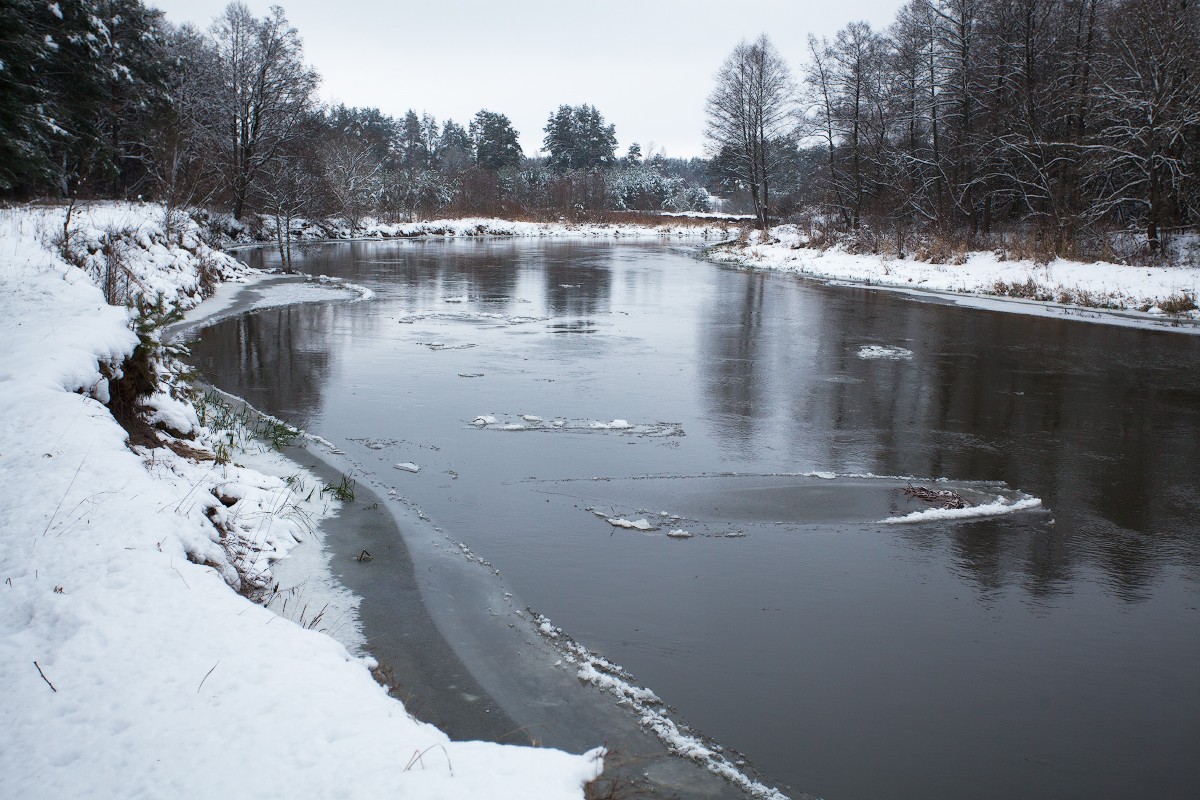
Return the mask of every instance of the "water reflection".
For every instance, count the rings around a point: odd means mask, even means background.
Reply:
[[[611,291],[612,271],[608,268],[607,259],[599,259],[595,248],[579,242],[561,242],[549,248],[541,260],[545,308],[555,317],[574,317],[586,320],[595,316],[608,313]]]
[[[192,361],[210,383],[221,388],[234,391],[256,408],[267,410],[303,428],[311,423],[310,411],[319,406],[333,370],[334,356],[329,335],[332,322],[338,311],[334,305],[307,304],[264,310],[235,317],[206,329],[201,340],[193,346]]]
[[[729,447],[761,452],[790,437],[798,461],[830,470],[1004,482],[1041,497],[1053,512],[1056,525],[1047,529],[990,520],[949,530],[956,561],[984,592],[1015,584],[1043,599],[1068,589],[1080,563],[1105,571],[1111,591],[1128,602],[1146,599],[1146,588],[1166,564],[1197,561],[1196,500],[1200,459],[1200,375],[1179,365],[1200,363],[1197,337],[1135,332],[1004,314],[981,314],[948,307],[930,315],[930,307],[866,289],[813,290],[802,314],[781,313],[779,277],[722,272],[722,290],[714,294],[703,333],[704,397],[718,433]],[[911,360],[862,359],[856,354],[864,344],[898,345],[915,352]],[[780,406],[790,409],[786,428],[767,424]],[[793,355],[814,352],[805,369],[796,369]]]
[[[1200,440],[1200,339],[967,311],[863,289],[823,287],[779,275],[715,269],[661,248],[586,242],[343,243],[304,253],[302,267],[370,286],[376,300],[260,312],[216,325],[194,349],[214,382],[327,437],[500,570],[516,595],[632,671],[699,726],[798,788],[831,797],[1172,795],[1200,780],[1193,763],[1182,759],[1148,776],[1125,768],[1197,738],[1195,600],[1200,577]],[[962,524],[879,526],[872,521],[901,509],[903,483],[761,476],[814,470],[1003,483],[1043,499],[1048,511]],[[588,507],[634,518],[667,510],[687,517],[694,539],[615,530]],[[486,412],[518,424],[526,414],[582,423],[571,430],[495,431],[468,424]],[[586,425],[620,417],[642,426],[668,422],[681,435],[641,436]],[[906,348],[912,358],[863,359],[859,351],[872,344]],[[420,473],[397,476],[392,463],[420,462]],[[1155,742],[1128,732],[1156,729]],[[1029,793],[1029,763],[1041,770]]]

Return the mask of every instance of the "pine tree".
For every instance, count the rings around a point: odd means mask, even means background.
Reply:
[[[614,125],[606,124],[603,117],[595,106],[585,104],[577,107],[561,106],[551,114],[544,130],[546,134],[543,146],[549,153],[549,167],[559,173],[571,170],[598,170],[610,167],[616,163],[616,138]]]
[[[467,169],[474,163],[472,139],[466,129],[454,121],[449,119],[444,123],[437,145],[436,159],[440,169],[452,173]]]
[[[39,78],[39,70],[48,58],[46,43],[38,34],[36,21],[39,16],[48,17],[52,14],[44,5],[33,0],[0,0],[0,50],[0,190],[27,187],[39,183],[51,174],[48,138],[55,133],[41,111],[47,100],[45,88]]]
[[[513,128],[507,116],[486,110],[480,110],[470,124],[470,136],[474,146],[475,160],[478,166],[486,169],[497,170],[519,166],[523,157],[523,153],[518,140],[518,134]]]

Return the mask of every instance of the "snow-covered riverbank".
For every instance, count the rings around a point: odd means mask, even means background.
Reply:
[[[267,447],[248,438],[246,424],[213,403],[194,403],[174,376],[162,375],[166,389],[149,398],[153,422],[172,432],[170,447],[152,431],[140,431],[136,447],[105,405],[123,373],[131,380],[139,341],[128,308],[105,303],[105,293],[153,305],[161,298],[163,312],[193,308],[216,282],[247,280],[247,269],[204,244],[191,222],[166,236],[157,207],[114,203],[77,208],[70,227],[69,263],[51,240],[63,227],[65,208],[0,209],[0,292],[6,348],[0,355],[0,494],[5,512],[0,538],[0,677],[6,688],[0,768],[5,793],[20,797],[211,796],[324,797],[577,798],[602,765],[601,749],[583,755],[478,742],[452,742],[434,727],[417,722],[370,677],[369,663],[324,634],[283,618],[237,593],[271,592],[271,565],[338,508],[334,494]],[[287,616],[311,625],[317,609],[293,608]]]
[[[727,217],[686,219],[664,215],[661,224],[647,224],[640,222],[532,222],[487,218],[440,219],[405,223],[386,223],[368,218],[352,228],[343,221],[293,220],[291,226],[292,242],[339,240],[452,237],[591,238],[636,239],[725,239],[738,229],[738,221]],[[232,243],[250,245],[269,244],[275,241],[275,219],[265,216],[257,227],[236,223],[227,218],[214,219],[213,226],[224,230]]]
[[[1084,263],[1057,259],[1043,266],[1027,260],[1006,260],[995,254],[979,252],[967,254],[961,263],[941,263],[851,253],[840,247],[824,249],[807,247],[805,234],[794,226],[782,226],[772,229],[768,238],[755,232],[744,241],[730,241],[707,250],[711,260],[736,266],[783,271],[833,282],[846,282],[894,290],[940,295],[959,304],[988,309],[1101,322],[1111,324],[1200,332],[1200,312],[1195,307],[1200,291],[1200,266],[1133,266],[1110,263]]]

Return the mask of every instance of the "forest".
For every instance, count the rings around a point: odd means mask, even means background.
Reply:
[[[852,21],[830,38],[809,37],[807,52],[779,54],[767,35],[736,46],[717,72],[707,106],[707,158],[672,159],[631,146],[618,155],[616,132],[594,105],[561,105],[548,113],[542,152],[524,154],[508,116],[485,108],[464,123],[410,110],[395,118],[377,109],[321,105],[319,72],[305,60],[302,39],[279,6],[261,19],[234,1],[204,31],[173,23],[140,0],[0,0],[0,196],[13,200],[34,198],[140,197],[165,204],[168,214],[202,208],[280,218],[339,216],[353,228],[368,216],[389,221],[460,215],[578,219],[599,211],[736,211],[754,213],[761,228],[784,221],[807,225],[815,241],[844,242],[864,250],[931,255],[939,247],[998,248],[1077,257],[1113,257],[1113,243],[1129,237],[1151,259],[1197,225],[1200,191],[1194,167],[1200,140],[1200,22],[1194,0],[908,0],[886,29]]]

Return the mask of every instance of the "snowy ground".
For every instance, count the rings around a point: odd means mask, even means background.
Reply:
[[[703,225],[694,221],[689,224],[679,216],[663,214],[664,222],[658,225],[619,223],[528,222],[486,218],[441,219],[418,222],[389,224],[368,218],[352,229],[342,222],[294,220],[291,227],[294,241],[307,241],[433,237],[478,237],[483,236],[541,238],[561,238],[565,237],[657,240],[685,238],[718,239],[728,237],[736,227],[729,217],[719,216],[704,219]],[[248,245],[274,241],[274,220],[268,217],[262,220],[263,228],[257,236],[243,226],[238,226],[227,219],[217,220],[217,225],[228,230],[233,242]]]
[[[247,269],[205,245],[194,225],[166,237],[157,207],[111,203],[75,209],[68,264],[50,242],[63,223],[63,208],[0,210],[0,297],[5,348],[0,353],[0,503],[6,512],[0,531],[0,677],[6,696],[0,707],[0,782],[5,796],[37,798],[95,796],[209,797],[253,794],[268,797],[575,798],[602,767],[602,749],[578,756],[551,750],[449,740],[440,730],[416,721],[370,677],[368,662],[318,630],[334,623],[294,602],[284,618],[234,592],[234,587],[269,594],[280,577],[271,566],[299,541],[319,536],[321,518],[337,512],[337,501],[312,477],[249,436],[248,421],[215,402],[193,402],[170,373],[163,376],[169,388],[150,399],[155,421],[176,434],[173,449],[148,441],[134,449],[106,406],[110,377],[139,344],[128,308],[107,304],[95,282],[106,279],[127,297],[182,310],[195,306],[211,282],[248,280]],[[339,638],[354,645],[353,599],[344,597],[335,617]]]
[[[1193,309],[1177,314],[1167,313],[1173,299],[1190,298],[1193,305],[1200,297],[1200,267],[1194,263],[1168,267],[1132,266],[1109,263],[1083,263],[1058,259],[1041,266],[1031,261],[1005,260],[991,252],[969,253],[962,264],[935,264],[921,261],[850,253],[839,247],[824,249],[806,247],[804,233],[792,225],[773,228],[766,240],[755,232],[744,244],[733,241],[709,249],[708,256],[719,262],[761,269],[779,270],[831,281],[877,286],[881,288],[941,295],[961,305],[1029,314],[1200,333],[1200,310]]]

